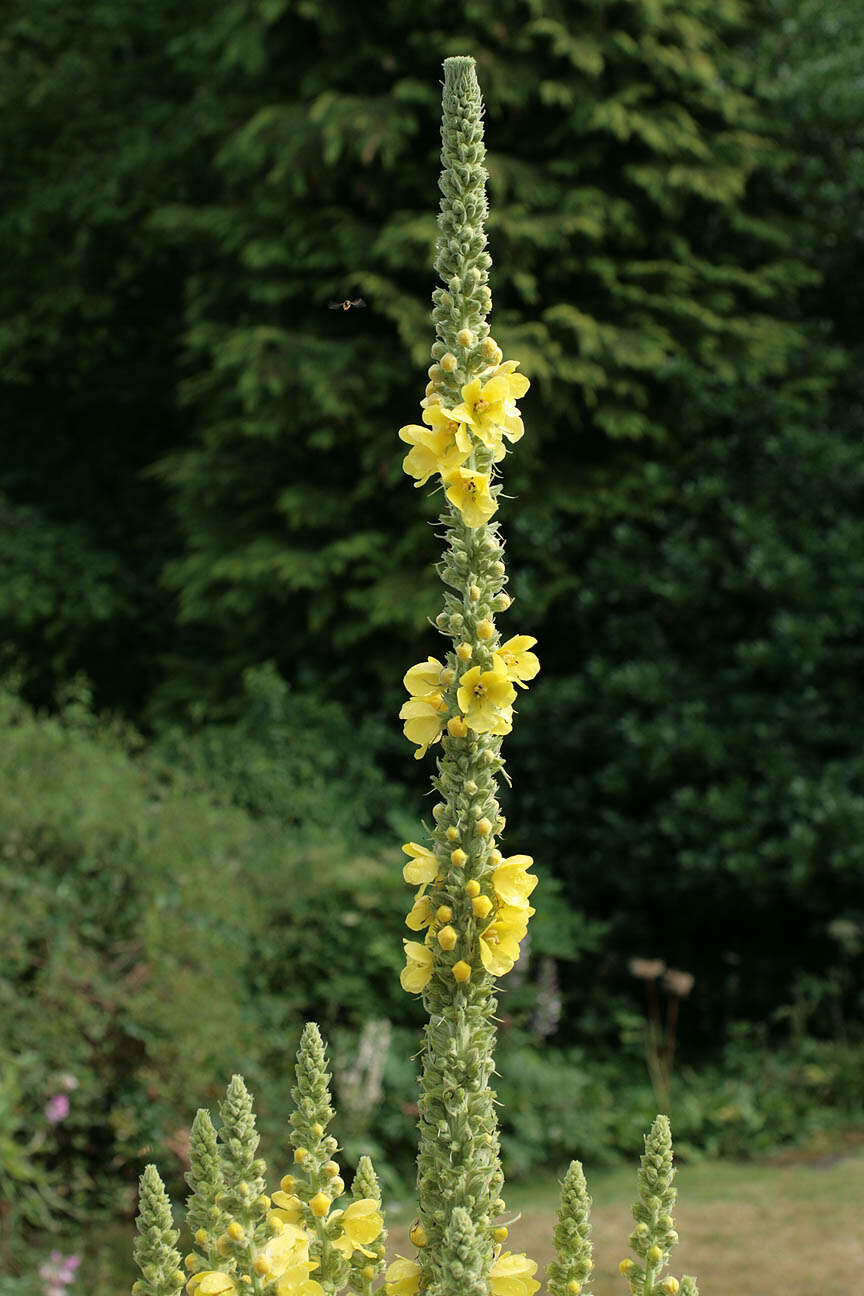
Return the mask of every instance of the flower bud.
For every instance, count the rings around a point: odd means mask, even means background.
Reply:
[[[619,1270],[622,1275],[626,1277],[628,1275],[635,1269],[635,1262],[629,1258],[624,1258],[619,1265]]]
[[[270,1197],[263,1193],[256,1201],[255,1205],[260,1211],[265,1212],[270,1209],[272,1203]]]
[[[451,373],[456,370],[458,363],[456,356],[449,352],[446,352],[441,358],[440,364],[443,371],[447,373]]]
[[[188,1253],[184,1260],[184,1264],[186,1268],[190,1273],[194,1273],[200,1266],[200,1258],[194,1253]]]
[[[469,328],[462,328],[457,334],[457,341],[461,348],[468,348],[474,343],[474,334]]]
[[[506,573],[506,565],[500,560],[493,565],[493,573],[499,576],[504,576]]]
[[[329,1197],[324,1193],[319,1191],[309,1200],[309,1206],[313,1214],[317,1218],[322,1218],[326,1216],[330,1209],[331,1201]]]
[[[287,1193],[293,1193],[297,1182],[294,1176],[289,1174],[287,1174],[280,1179],[280,1188]]]
[[[464,791],[469,796],[473,796],[478,791],[478,787],[476,783],[473,779],[469,779],[464,785]]]
[[[456,654],[460,661],[469,661],[472,655],[472,646],[467,643],[460,643],[456,649]]]
[[[241,1241],[244,1235],[244,1231],[242,1225],[237,1221],[232,1221],[225,1230],[230,1238],[235,1241]]]
[[[449,280],[448,288],[449,286],[450,291],[454,293],[459,291],[461,284],[459,277],[455,275]]]
[[[507,1227],[502,1225],[503,1226],[496,1227],[493,1231],[493,1237],[495,1241],[503,1243],[509,1235],[509,1231]]]
[[[650,1262],[655,1264],[661,1260],[663,1256],[663,1251],[658,1245],[652,1245],[647,1252],[647,1258]]]
[[[436,627],[443,632],[446,632],[450,626],[450,619],[448,614],[442,611],[442,612],[438,614],[435,620]]]
[[[448,667],[440,672],[440,680],[441,684],[447,687],[456,681],[456,673],[453,669]]]
[[[452,926],[444,926],[438,931],[437,938],[440,947],[446,951],[450,951],[454,949],[458,940],[458,934]]]
[[[341,1196],[345,1190],[345,1185],[343,1180],[339,1175],[332,1178],[330,1185],[334,1197]]]
[[[422,1222],[418,1221],[412,1227],[409,1234],[410,1239],[415,1246],[419,1248],[425,1247],[428,1243],[428,1236]]]
[[[324,1131],[324,1127],[320,1122],[316,1122],[312,1125],[311,1132],[316,1139],[322,1138]]]
[[[505,611],[511,606],[512,600],[510,596],[505,592],[501,591],[493,600],[493,608],[498,611]]]
[[[331,1161],[326,1162],[322,1168],[325,1174],[329,1177],[333,1177],[338,1176],[340,1167],[337,1162],[331,1160]]]
[[[581,1283],[574,1279],[571,1279],[567,1284],[567,1292],[572,1296],[578,1296],[582,1289]]]
[[[263,1276],[269,1274],[272,1268],[272,1262],[269,1256],[262,1253],[257,1256],[253,1262],[253,1267],[256,1273]]]
[[[468,728],[464,718],[460,715],[449,718],[447,726],[448,732],[452,738],[465,738],[468,733]]]
[[[439,802],[433,806],[432,811],[433,818],[437,820],[446,812],[446,804]]]
[[[468,596],[471,601],[477,601],[480,597],[481,591],[478,585],[472,583],[468,589]]]
[[[482,836],[487,836],[491,833],[492,825],[490,821],[485,815],[476,821],[476,826],[478,833]]]
[[[461,868],[467,863],[468,857],[465,851],[460,848],[458,848],[451,852],[450,859],[454,867]]]
[[[442,371],[440,364],[436,362],[431,365],[428,369],[427,372],[429,379],[435,379],[440,378]]]
[[[293,1158],[295,1163],[302,1164],[307,1159],[309,1154],[307,1149],[303,1147],[297,1147],[294,1151]]]
[[[480,893],[480,883],[476,880],[472,878],[465,886],[465,892],[470,897],[477,897]]]
[[[194,1233],[194,1241],[199,1244],[205,1244],[208,1238],[207,1230],[200,1228]]]
[[[493,622],[487,618],[479,621],[476,627],[476,633],[478,638],[482,640],[487,640],[493,637],[495,633],[495,627]]]
[[[471,978],[471,966],[466,962],[461,960],[452,966],[451,971],[454,978],[458,983],[465,983]]]
[[[482,895],[478,895],[472,899],[472,908],[475,916],[482,919],[487,917],[492,909],[492,902],[489,897]]]
[[[443,923],[448,923],[452,917],[452,909],[446,905],[440,905],[436,911],[436,916],[439,921]]]
[[[669,1296],[675,1296],[679,1291],[680,1284],[676,1278],[669,1276],[661,1284],[661,1290]]]
[[[464,618],[462,614],[457,612],[451,614],[449,621],[449,628],[454,632],[460,631],[464,623]]]

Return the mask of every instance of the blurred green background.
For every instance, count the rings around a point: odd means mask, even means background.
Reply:
[[[417,835],[428,771],[414,764],[396,719],[405,667],[437,649],[436,498],[409,489],[395,429],[415,419],[429,350],[441,59],[473,52],[487,103],[495,337],[533,379],[502,514],[517,601],[507,631],[536,634],[543,663],[509,743],[508,846],[534,854],[542,880],[528,954],[505,985],[499,1067],[507,1169],[514,1177],[577,1155],[595,1164],[633,1153],[647,1119],[667,1097],[681,1154],[752,1155],[830,1127],[863,1126],[864,756],[864,349],[859,331],[864,163],[863,0],[583,0],[426,1],[203,0],[8,0],[0,28],[0,85],[4,146],[0,328],[3,452],[0,462],[0,948],[0,1291],[26,1296],[51,1245],[82,1253],[90,1296],[117,1289],[108,1239],[125,1252],[137,1173],[155,1155],[179,1186],[188,1118],[239,1068],[249,1076],[275,1165],[283,1154],[291,1054],[302,1019],[316,1016],[331,1041],[347,1162],[372,1149],[392,1193],[409,1179],[415,1121],[412,1061],[421,1011],[398,990],[403,909],[399,843]],[[646,989],[680,1012],[669,1095],[646,1065]],[[657,958],[696,977],[683,1000],[630,973],[631,958]],[[358,293],[368,308],[331,313],[328,301]]]

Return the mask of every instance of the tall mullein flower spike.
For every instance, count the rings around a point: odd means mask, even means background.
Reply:
[[[591,1201],[581,1163],[572,1160],[563,1181],[557,1219],[553,1234],[556,1256],[547,1268],[547,1285],[550,1296],[591,1296],[586,1284],[593,1269],[590,1218]]]
[[[437,474],[445,495],[444,528],[445,552],[439,570],[447,589],[436,625],[450,643],[444,662],[432,657],[408,670],[404,681],[409,697],[400,714],[418,756],[440,743],[431,844],[408,842],[403,877],[418,890],[406,923],[421,939],[407,939],[402,985],[410,993],[422,993],[429,1016],[421,1055],[418,1190],[419,1281],[422,1288],[446,1287],[447,1239],[457,1236],[471,1255],[458,1261],[485,1289],[495,1262],[516,1271],[523,1258],[496,1259],[496,1219],[504,1208],[494,1092],[488,1086],[493,1069],[495,980],[513,968],[533,910],[527,901],[535,884],[528,855],[504,859],[495,841],[505,825],[497,798],[497,774],[502,770],[501,737],[511,730],[516,695],[540,670],[532,636],[518,635],[502,643],[494,617],[510,607],[501,536],[492,518],[498,508],[500,460],[524,431],[516,402],[529,384],[503,356],[488,329],[490,257],[485,249],[486,181],[482,102],[472,58],[456,57],[444,62],[441,196],[436,268],[444,284],[433,292],[436,338],[420,425],[405,426],[398,434],[411,448],[402,465],[420,486]],[[395,1296],[405,1296],[404,1262],[388,1285]],[[451,1223],[465,1211],[471,1223],[470,1237]]]
[[[180,1265],[180,1255],[175,1248],[179,1235],[173,1224],[171,1204],[155,1165],[147,1165],[140,1179],[139,1206],[136,1224],[138,1234],[133,1247],[134,1258],[142,1277],[134,1283],[132,1289],[134,1296],[176,1296],[186,1280]]]
[[[216,1130],[207,1109],[199,1109],[192,1123],[189,1153],[190,1168],[185,1177],[190,1190],[187,1202],[186,1224],[195,1244],[194,1259],[190,1265],[187,1257],[187,1267],[201,1269],[218,1267],[222,1259],[216,1249],[216,1242],[228,1222],[221,1204],[224,1198],[224,1185]]]
[[[645,1138],[645,1149],[637,1175],[638,1197],[632,1209],[635,1225],[628,1242],[639,1261],[627,1258],[620,1263],[620,1271],[628,1279],[630,1291],[635,1296],[676,1296],[683,1288],[675,1276],[660,1277],[668,1264],[671,1249],[678,1240],[671,1212],[678,1196],[673,1184],[674,1173],[671,1131],[668,1117],[658,1114]],[[684,1282],[692,1293],[695,1280],[687,1277]]]

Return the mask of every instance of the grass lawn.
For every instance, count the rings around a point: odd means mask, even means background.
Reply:
[[[680,1202],[674,1213],[681,1240],[673,1255],[672,1274],[691,1273],[697,1277],[701,1296],[730,1296],[735,1293],[769,1296],[858,1296],[864,1291],[864,1152],[854,1151],[847,1155],[807,1156],[768,1163],[709,1162],[680,1167],[676,1179]],[[630,1207],[635,1191],[635,1173],[628,1168],[589,1173],[589,1185],[593,1198],[594,1296],[626,1296],[627,1284],[618,1272],[618,1262],[628,1254],[626,1240],[632,1227]],[[523,1212],[507,1244],[513,1251],[525,1251],[543,1267],[551,1257],[551,1232],[558,1198],[553,1174],[548,1183],[514,1186],[505,1193],[510,1210]],[[404,1220],[391,1229],[391,1251],[412,1255]]]

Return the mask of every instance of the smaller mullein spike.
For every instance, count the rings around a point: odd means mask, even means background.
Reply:
[[[436,1277],[429,1289],[429,1296],[452,1296],[457,1293],[461,1296],[488,1296],[489,1288],[488,1271],[477,1234],[477,1230],[467,1210],[461,1207],[455,1207],[444,1229],[436,1260]]]
[[[674,1175],[670,1122],[665,1115],[658,1115],[645,1139],[645,1150],[637,1174],[638,1198],[632,1209],[636,1225],[628,1241],[639,1262],[627,1258],[620,1263],[620,1271],[628,1279],[630,1291],[635,1296],[675,1296],[682,1290],[678,1279],[670,1275],[661,1278],[663,1270],[668,1266],[670,1251],[678,1239],[671,1213],[678,1195],[672,1183]],[[689,1278],[690,1292],[696,1284]]]
[[[187,1202],[186,1222],[196,1248],[186,1259],[186,1266],[192,1273],[207,1268],[218,1268],[224,1261],[216,1249],[216,1242],[228,1222],[221,1204],[224,1198],[224,1182],[221,1165],[217,1134],[209,1112],[203,1108],[198,1110],[191,1126],[189,1152],[190,1168],[185,1177],[190,1190]]]
[[[134,1283],[132,1289],[134,1296],[176,1296],[186,1278],[180,1267],[180,1255],[175,1248],[180,1233],[174,1227],[170,1201],[156,1167],[152,1164],[146,1166],[140,1178],[139,1209],[136,1224],[138,1234],[133,1247],[134,1258],[142,1277]]]
[[[372,1285],[383,1272],[385,1263],[386,1231],[383,1227],[373,1240],[355,1250],[350,1259],[350,1288],[360,1296],[371,1296]],[[380,1186],[370,1158],[364,1155],[360,1158],[351,1188],[351,1203],[346,1214],[350,1215],[351,1210],[373,1216],[368,1204],[374,1202],[380,1218],[381,1198]]]
[[[252,1296],[264,1291],[266,1275],[257,1271],[256,1261],[269,1236],[266,1215],[271,1203],[265,1192],[266,1163],[257,1155],[259,1140],[253,1108],[253,1100],[241,1076],[234,1074],[219,1108],[221,1123],[218,1136],[221,1169],[224,1181],[221,1204],[227,1222],[215,1245],[220,1259],[219,1272],[237,1272]]]
[[[683,1275],[680,1288],[680,1296],[699,1296],[698,1289],[695,1278],[688,1275]]]
[[[334,1113],[331,1101],[330,1082],[325,1046],[316,1023],[307,1023],[303,1030],[296,1060],[295,1081],[292,1096],[295,1108],[290,1117],[295,1172],[285,1179],[293,1181],[293,1193],[300,1206],[303,1222],[313,1239],[309,1255],[318,1264],[314,1277],[329,1296],[342,1289],[348,1277],[350,1254],[343,1245],[333,1245],[344,1235],[338,1218],[329,1218],[332,1204],[344,1191],[344,1183],[339,1174],[339,1165],[332,1159],[338,1147],[337,1141],[326,1132]]]
[[[549,1264],[547,1272],[547,1286],[551,1296],[591,1296],[585,1285],[593,1268],[590,1217],[591,1201],[581,1163],[572,1160],[562,1184],[560,1203],[553,1235],[557,1258]]]

